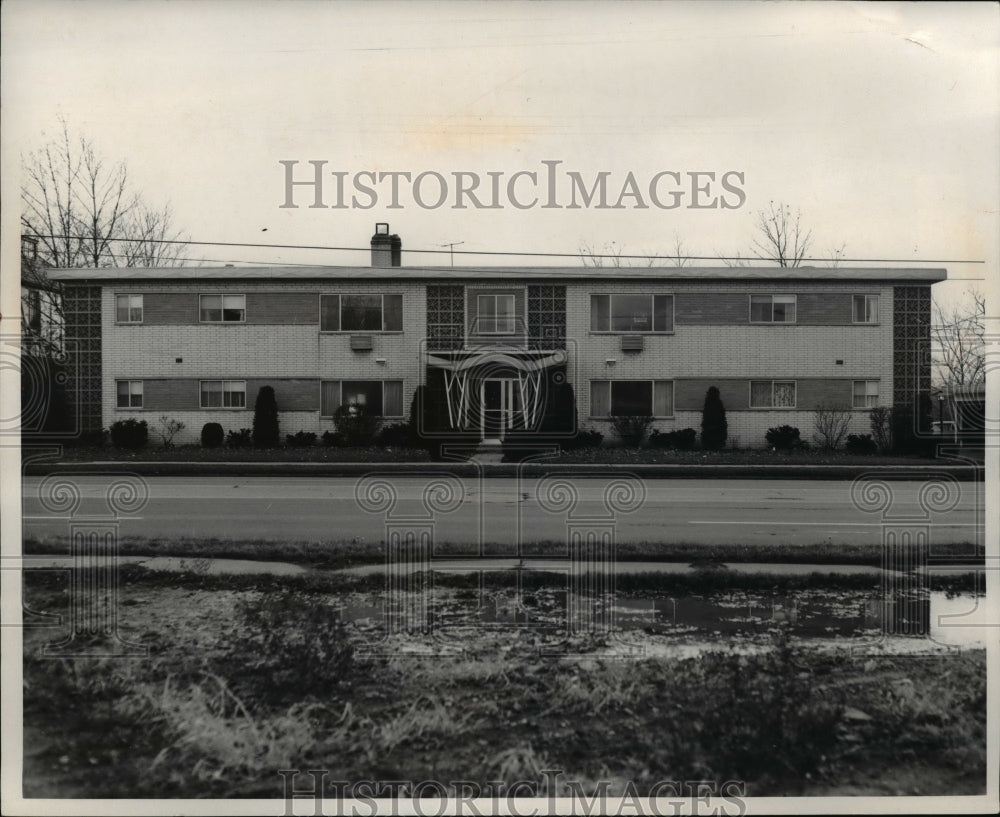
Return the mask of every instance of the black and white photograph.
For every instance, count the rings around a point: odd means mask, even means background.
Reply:
[[[14,815],[604,815],[995,813],[1000,809],[996,679],[1000,670],[1000,5],[988,2],[316,2],[312,0],[8,0],[1,5],[0,486],[2,550],[2,813]]]

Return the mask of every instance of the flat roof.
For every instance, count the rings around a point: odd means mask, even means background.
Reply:
[[[362,279],[448,281],[504,278],[509,279],[586,280],[605,279],[702,281],[706,280],[901,281],[931,283],[946,280],[947,272],[944,268],[776,267],[556,267],[534,266],[458,267],[400,267],[378,268],[367,266],[336,267],[330,266],[202,267],[192,267],[47,269],[46,274],[53,280],[107,281],[128,280],[304,280],[351,280]]]

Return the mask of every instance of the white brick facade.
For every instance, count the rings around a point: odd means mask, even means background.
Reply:
[[[749,379],[793,380],[820,389],[825,382],[847,396],[853,380],[878,381],[879,405],[890,406],[894,389],[894,291],[897,286],[930,284],[945,277],[943,270],[703,270],[698,268],[653,270],[512,268],[492,270],[348,269],[337,268],[275,270],[94,270],[53,275],[101,286],[101,421],[104,427],[130,416],[146,419],[154,436],[162,414],[186,424],[176,443],[196,443],[205,422],[219,422],[228,431],[251,426],[255,393],[247,393],[244,409],[199,409],[187,404],[169,410],[153,404],[140,409],[117,409],[116,380],[160,381],[161,393],[175,382],[188,386],[209,379],[296,382],[298,399],[281,410],[281,433],[332,431],[332,419],[320,417],[320,380],[402,380],[404,415],[407,419],[415,388],[425,382],[424,356],[428,327],[427,287],[431,285],[526,289],[530,284],[565,287],[567,376],[575,391],[579,427],[599,429],[611,438],[608,420],[591,417],[591,380],[669,380],[686,386],[684,403],[676,401],[673,416],[657,418],[653,427],[663,431],[690,427],[700,431],[701,413],[691,393],[713,379],[727,381],[738,399],[726,406],[730,441],[745,447],[763,446],[767,428],[787,424],[799,427],[803,439],[812,440],[816,414],[801,402],[791,409],[749,409],[743,392]],[[137,324],[116,324],[115,295],[122,294],[166,295],[290,293],[317,297],[314,311],[309,297],[256,302],[285,304],[267,322],[201,323],[188,306]],[[591,332],[591,294],[666,294],[675,296],[673,328],[669,333],[644,333],[642,352],[622,352],[622,332]],[[402,294],[402,331],[363,331],[373,344],[370,351],[351,350],[352,331],[321,332],[319,294]],[[739,298],[767,294],[793,293],[810,300],[813,315],[789,324],[755,324],[743,316]],[[878,323],[855,325],[843,307],[855,293],[879,295]],[[855,410],[850,432],[868,433],[868,412]],[[712,314],[712,297],[723,297],[729,311]],[[686,313],[677,296],[688,296]]]

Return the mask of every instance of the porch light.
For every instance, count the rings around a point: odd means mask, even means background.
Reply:
[[[613,358],[608,358],[604,363],[608,366],[612,366],[616,364],[617,360]]]

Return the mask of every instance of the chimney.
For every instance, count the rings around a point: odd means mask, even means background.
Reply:
[[[388,223],[376,223],[375,233],[371,239],[371,266],[375,268],[400,267],[401,263],[401,240],[399,236],[394,234],[390,235]]]

